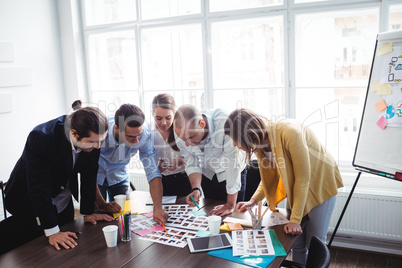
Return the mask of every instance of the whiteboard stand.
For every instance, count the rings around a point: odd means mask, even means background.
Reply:
[[[350,192],[346,202],[344,206],[340,216],[334,230],[332,234],[329,242],[327,246],[329,249],[335,236],[339,226],[343,218],[344,214],[345,213],[351,198],[353,194],[360,177],[362,171],[359,171],[353,186]]]

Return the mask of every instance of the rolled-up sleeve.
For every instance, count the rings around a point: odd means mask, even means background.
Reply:
[[[241,189],[241,178],[240,180],[241,173],[245,166],[244,160],[244,156],[243,152],[240,152],[237,148],[233,147],[233,143],[231,138],[225,135],[224,140],[224,147],[223,154],[220,160],[221,165],[225,167],[223,171],[217,174],[218,180],[221,181],[226,180],[226,188],[227,194],[234,194]]]
[[[145,143],[139,148],[139,151],[140,159],[144,167],[144,168],[148,182],[149,183],[154,179],[158,177],[161,177],[161,174],[158,168],[158,164],[157,155],[156,151],[152,145],[150,135],[147,135]]]

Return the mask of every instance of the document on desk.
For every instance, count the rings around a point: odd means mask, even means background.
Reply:
[[[289,220],[279,212],[273,212],[269,211],[264,217],[263,222],[263,226],[267,227],[285,224],[289,223]],[[232,217],[227,217],[223,220],[224,222],[239,223],[244,226],[248,227],[252,227],[251,222],[251,218],[250,220],[234,218]]]
[[[262,256],[262,255],[266,256],[275,255],[275,251],[273,245],[269,231],[270,230],[244,230],[240,231],[232,231],[233,251],[233,256]]]
[[[176,202],[177,196],[163,196],[162,199],[162,204],[175,204]],[[151,196],[149,196],[147,200],[146,205],[153,205],[153,201]]]
[[[197,230],[206,231],[208,228],[208,217],[206,216],[197,216],[186,214],[188,215],[177,215],[169,216],[169,217],[165,225],[167,227],[174,227],[193,230]]]
[[[143,236],[138,239],[145,240],[146,240],[172,246],[184,248],[187,244],[187,238],[192,238],[196,236],[197,232],[189,230],[183,230],[174,228],[170,228],[166,227],[168,231],[169,232],[164,232],[160,231],[151,233]]]

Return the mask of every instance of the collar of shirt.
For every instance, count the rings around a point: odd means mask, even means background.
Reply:
[[[72,152],[75,154],[77,154],[81,152],[82,150],[82,149],[78,147],[78,149],[76,149],[72,141],[72,139],[70,139],[71,146],[72,148]]]
[[[72,149],[73,164],[73,168],[74,168],[76,160],[77,155],[83,150],[80,148],[76,149],[72,141],[72,139],[70,139],[70,141]]]

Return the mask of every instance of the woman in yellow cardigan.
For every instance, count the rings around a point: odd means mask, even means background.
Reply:
[[[325,242],[330,220],[335,204],[338,191],[337,189],[343,187],[342,179],[335,160],[324,148],[311,130],[294,120],[288,119],[277,122],[272,122],[247,109],[236,109],[229,116],[225,124],[225,134],[233,138],[233,145],[246,152],[247,156],[246,161],[249,161],[253,153],[257,156],[261,178],[261,182],[251,199],[247,202],[239,202],[236,208],[238,213],[244,213],[247,209],[256,205],[265,197],[271,210],[275,212],[277,204],[286,198],[291,211],[290,222],[284,226],[285,233],[294,235],[299,234],[293,246],[293,260],[302,263],[306,263],[307,251],[311,238],[314,234]]]

